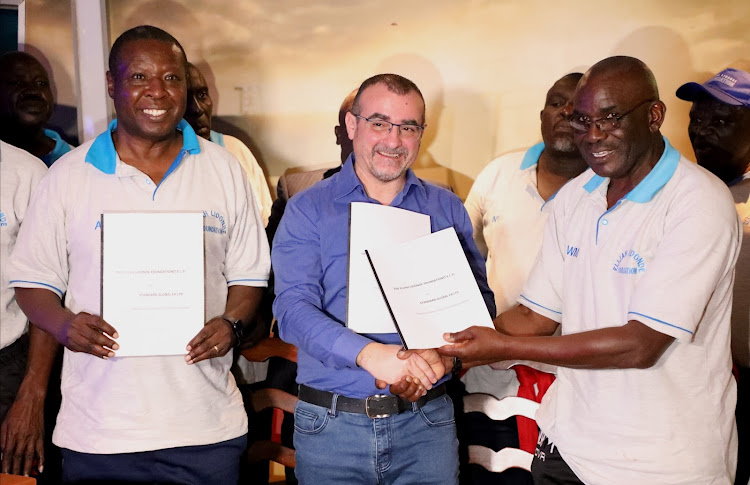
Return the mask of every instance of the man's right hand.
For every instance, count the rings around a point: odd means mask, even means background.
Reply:
[[[37,471],[42,472],[44,461],[44,421],[43,414],[46,389],[37,392],[31,391],[22,385],[21,389],[0,428],[0,449],[2,453],[2,472],[27,476],[33,471],[32,467],[36,465]]]
[[[84,352],[105,359],[115,356],[115,350],[119,350],[119,345],[113,340],[119,337],[117,331],[110,325],[100,317],[83,312],[79,312],[66,325],[64,330],[58,338],[61,344],[65,345],[70,350],[76,352]]]
[[[408,375],[418,380],[425,389],[431,389],[433,384],[435,384],[444,373],[438,375],[431,365],[419,353],[412,353],[404,359],[397,357],[401,347],[397,345],[390,345],[373,342],[364,347],[357,357],[357,365],[368,371],[377,380],[390,384],[397,383]]]

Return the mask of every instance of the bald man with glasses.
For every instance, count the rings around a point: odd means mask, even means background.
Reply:
[[[439,352],[468,361],[530,360],[559,366],[558,377],[549,389],[535,416],[541,432],[531,471],[536,485],[558,483],[656,484],[673,483],[732,484],[736,465],[737,436],[733,412],[736,399],[729,344],[732,286],[742,230],[730,194],[719,178],[681,156],[659,132],[666,113],[652,73],[643,62],[629,57],[612,57],[595,64],[577,84],[571,121],[576,144],[590,169],[559,190],[548,219],[540,254],[516,306],[495,319],[496,330],[474,327],[446,337],[453,345],[442,347]],[[560,325],[562,336],[551,336]]]

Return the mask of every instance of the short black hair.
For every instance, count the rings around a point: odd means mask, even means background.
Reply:
[[[187,58],[183,47],[175,37],[160,28],[149,25],[142,25],[130,29],[124,32],[116,39],[111,48],[108,63],[110,72],[114,75],[116,71],[116,67],[120,60],[121,53],[124,46],[131,42],[139,40],[155,40],[175,45],[181,50],[186,67],[187,65]]]
[[[411,92],[416,92],[422,100],[424,106],[424,98],[421,92],[415,83],[408,79],[397,74],[386,73],[373,76],[365,80],[360,86],[354,99],[351,110],[352,114],[360,114],[360,98],[363,92],[369,87],[379,84],[384,84],[390,92],[400,95],[405,95]]]

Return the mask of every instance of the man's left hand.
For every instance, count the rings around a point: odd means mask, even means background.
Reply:
[[[2,472],[11,474],[28,476],[32,471],[32,467],[36,461],[38,471],[42,471],[44,460],[44,419],[43,415],[44,403],[44,396],[38,397],[29,395],[25,392],[19,390],[19,394],[8,412],[5,419],[0,427],[0,447],[2,451]]]
[[[417,379],[415,379],[410,376],[407,376],[399,382],[391,385],[390,384],[389,391],[394,395],[411,402],[415,402],[425,395],[427,392]],[[385,382],[380,380],[376,380],[376,387],[380,389],[385,389],[389,385]]]
[[[186,349],[189,353],[184,357],[188,365],[196,363],[206,359],[224,356],[233,348],[234,335],[229,325],[220,317],[213,317],[203,328],[188,344]]]

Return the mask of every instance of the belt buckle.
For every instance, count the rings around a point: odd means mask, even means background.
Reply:
[[[390,396],[383,394],[378,394],[369,396],[365,400],[365,411],[367,416],[372,419],[390,417],[391,415],[390,413],[378,414],[373,414],[370,408],[370,404],[372,401],[377,402],[385,398],[389,398]]]

